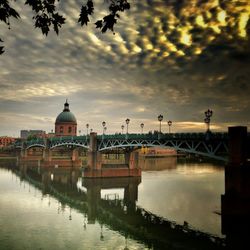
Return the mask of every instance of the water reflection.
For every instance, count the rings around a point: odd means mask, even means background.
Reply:
[[[81,178],[81,171],[78,169],[64,169],[60,168],[48,169],[29,167],[22,165],[16,173],[22,178],[28,181],[32,185],[40,189],[44,197],[48,195],[55,198],[59,201],[57,213],[63,213],[68,206],[68,221],[73,221],[75,216],[72,211],[77,211],[83,214],[84,218],[83,223],[83,228],[85,229],[92,225],[99,225],[100,239],[102,242],[106,242],[104,229],[109,228],[124,236],[127,243],[127,239],[133,239],[145,246],[142,248],[157,249],[167,249],[169,248],[178,249],[177,245],[189,249],[221,249],[223,242],[219,237],[215,237],[190,228],[189,221],[182,221],[181,225],[153,213],[152,210],[146,208],[139,203],[138,190],[142,184],[140,178],[123,178],[101,179],[85,179]],[[166,170],[161,171],[162,177],[166,176],[163,172],[178,167],[164,164]],[[166,197],[159,193],[153,193],[160,199]],[[112,190],[102,195],[103,190]],[[148,185],[147,180],[142,185]],[[151,170],[156,168],[152,165]],[[144,193],[145,198],[148,195]]]
[[[129,245],[134,249],[220,249],[225,248],[224,243],[228,249],[244,249],[249,234],[250,216],[250,166],[238,167],[226,167],[224,184],[224,167],[213,164],[199,162],[188,159],[178,159],[174,157],[168,158],[140,159],[140,164],[143,170],[142,180],[138,178],[86,179],[82,178],[81,170],[72,168],[44,168],[20,165],[14,169],[15,164],[8,162],[0,162],[0,167],[11,169],[15,174],[11,176],[12,183],[8,181],[8,172],[3,172],[0,168],[0,226],[2,230],[0,237],[0,248],[7,249],[36,249],[36,242],[42,241],[47,246],[43,249],[55,249],[59,248],[72,249],[130,249]],[[31,240],[25,231],[30,232],[29,230],[42,237]],[[220,229],[225,236],[225,240],[211,234],[220,235]],[[58,214],[67,219],[68,223],[62,222]],[[85,239],[81,235],[81,229],[86,233]],[[20,189],[26,189],[29,194],[24,194]],[[69,241],[60,245],[67,236]],[[220,226],[220,213],[222,221],[222,230]],[[17,230],[19,224],[24,231]],[[49,239],[48,230],[53,237]],[[11,205],[6,207],[6,201]],[[20,239],[19,234],[25,237]],[[56,244],[52,239],[57,239]],[[18,246],[21,241],[22,247]]]
[[[139,162],[139,166],[145,171],[159,171],[169,169],[176,169],[177,167],[177,157],[173,156],[173,157],[170,156],[166,158],[143,158],[145,157],[140,158]]]

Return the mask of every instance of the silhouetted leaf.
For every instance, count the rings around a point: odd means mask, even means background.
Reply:
[[[96,27],[97,28],[102,28],[103,25],[102,20],[99,20],[95,23]]]
[[[3,48],[5,47],[1,46],[0,47],[0,55],[4,53],[4,52]]]
[[[104,33],[109,29],[112,31],[113,31],[113,27],[117,20],[115,17],[115,15],[111,14],[106,16],[103,19],[105,24],[104,25],[101,31]]]
[[[87,25],[89,21],[88,15],[87,8],[86,6],[82,6],[80,16],[78,20],[79,24],[80,22],[82,27],[84,24]]]
[[[16,12],[16,10],[12,8],[10,8],[9,11],[9,16],[11,16],[17,19],[21,17],[20,16],[18,12]]]
[[[33,10],[37,13],[43,9],[42,2],[41,0],[26,0],[25,4],[28,5],[30,5],[32,7],[32,11]]]
[[[57,13],[56,13],[52,15],[52,22],[54,26],[54,30],[58,36],[59,30],[60,27],[61,29],[62,24],[66,23],[65,22],[65,18],[61,15],[60,15]]]
[[[44,7],[47,11],[48,13],[52,13],[56,10],[55,9],[54,1],[44,1]]]
[[[7,19],[8,15],[7,10],[4,8],[0,8],[0,20],[6,23],[7,23]]]
[[[45,13],[41,15],[38,15],[34,18],[36,19],[35,23],[35,27],[37,28],[40,28],[43,34],[47,35],[50,29],[49,28],[50,24],[51,26],[51,20]]]
[[[88,0],[87,5],[87,11],[89,15],[92,15],[94,11],[94,6],[92,0]]]

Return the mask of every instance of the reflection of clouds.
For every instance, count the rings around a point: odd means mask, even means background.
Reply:
[[[156,172],[143,172],[143,180],[139,187],[138,202],[137,204],[150,211],[169,220],[175,221],[179,224],[183,224],[184,221],[188,221],[189,225],[203,231],[209,232],[214,234],[221,235],[220,218],[212,212],[217,208],[220,207],[220,196],[224,189],[223,177],[224,179],[223,171],[209,164],[199,165],[201,166],[189,164],[189,166],[177,166],[177,169],[173,169]],[[181,171],[186,171],[185,167],[193,173],[191,174],[185,174]],[[157,192],[157,196],[151,194]]]
[[[132,3],[131,11],[122,14],[121,18],[115,28],[115,36],[111,33],[102,34],[91,25],[81,28],[77,23],[79,8],[79,1],[61,1],[59,5],[67,20],[58,37],[52,32],[46,37],[42,36],[40,31],[33,28],[32,13],[27,5],[23,8],[21,3],[16,3],[22,16],[21,22],[11,21],[11,31],[3,28],[2,35],[4,39],[6,52],[1,56],[1,82],[0,86],[1,94],[0,101],[12,100],[25,101],[45,98],[55,113],[56,102],[62,100],[54,97],[68,97],[78,105],[85,108],[76,108],[76,112],[82,117],[83,123],[86,116],[97,123],[97,118],[91,116],[90,111],[101,117],[105,116],[114,121],[129,116],[139,122],[143,120],[151,124],[147,130],[154,130],[152,119],[159,113],[167,113],[167,118],[176,121],[190,121],[199,122],[203,120],[204,109],[211,108],[215,111],[214,121],[221,126],[231,120],[237,124],[248,119],[250,102],[249,97],[249,20],[250,6],[248,0],[206,1],[167,1],[157,0],[155,1],[136,1]],[[99,18],[103,7],[102,3],[97,4],[94,19]],[[176,127],[176,129],[194,129],[193,125]]]

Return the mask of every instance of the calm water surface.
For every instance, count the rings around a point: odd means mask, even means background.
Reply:
[[[149,159],[141,162],[143,169],[141,180],[130,181],[126,179],[122,181],[114,180],[103,183],[89,183],[82,179],[80,174],[76,171],[67,171],[61,170],[50,172],[35,168],[25,168],[15,171],[5,168],[0,168],[0,249],[189,249],[175,244],[176,248],[165,247],[157,245],[154,234],[164,233],[162,221],[168,221],[182,225],[188,223],[187,227],[221,237],[220,206],[220,197],[224,192],[224,167],[208,163],[177,163],[175,158],[171,159],[164,159]],[[149,213],[152,223],[152,232],[148,233],[146,219],[142,219],[141,213],[146,218]],[[158,224],[160,233],[156,232]]]

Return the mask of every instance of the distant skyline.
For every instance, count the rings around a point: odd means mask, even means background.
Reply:
[[[86,123],[95,131],[102,134],[102,121],[107,122],[107,133],[121,132],[121,125],[125,123],[126,118],[130,118],[129,132],[141,132],[140,124],[145,123],[144,132],[159,130],[158,114],[163,114],[162,132],[168,132],[167,120],[173,121],[171,132],[198,132],[206,130],[204,111],[211,108],[214,112],[211,121],[211,129],[215,131],[227,131],[227,126],[240,125],[250,126],[250,2],[246,0],[212,0],[208,1],[194,0],[187,1],[163,0],[131,1],[131,10],[122,15],[115,28],[115,35],[110,32],[103,34],[92,24],[82,28],[77,23],[81,2],[77,0],[67,1],[61,0],[58,7],[67,19],[58,36],[52,31],[46,37],[42,35],[40,30],[34,28],[31,9],[22,2],[13,2],[22,16],[19,21],[11,20],[11,30],[1,22],[1,37],[4,41],[5,53],[0,56],[0,125],[0,135],[19,136],[22,129],[40,129],[49,132],[53,129],[56,117],[63,109],[64,101],[68,99],[70,110],[76,115],[79,130],[86,134]],[[96,4],[95,14],[92,19],[96,19],[104,12],[105,4],[103,0],[98,0]]]

